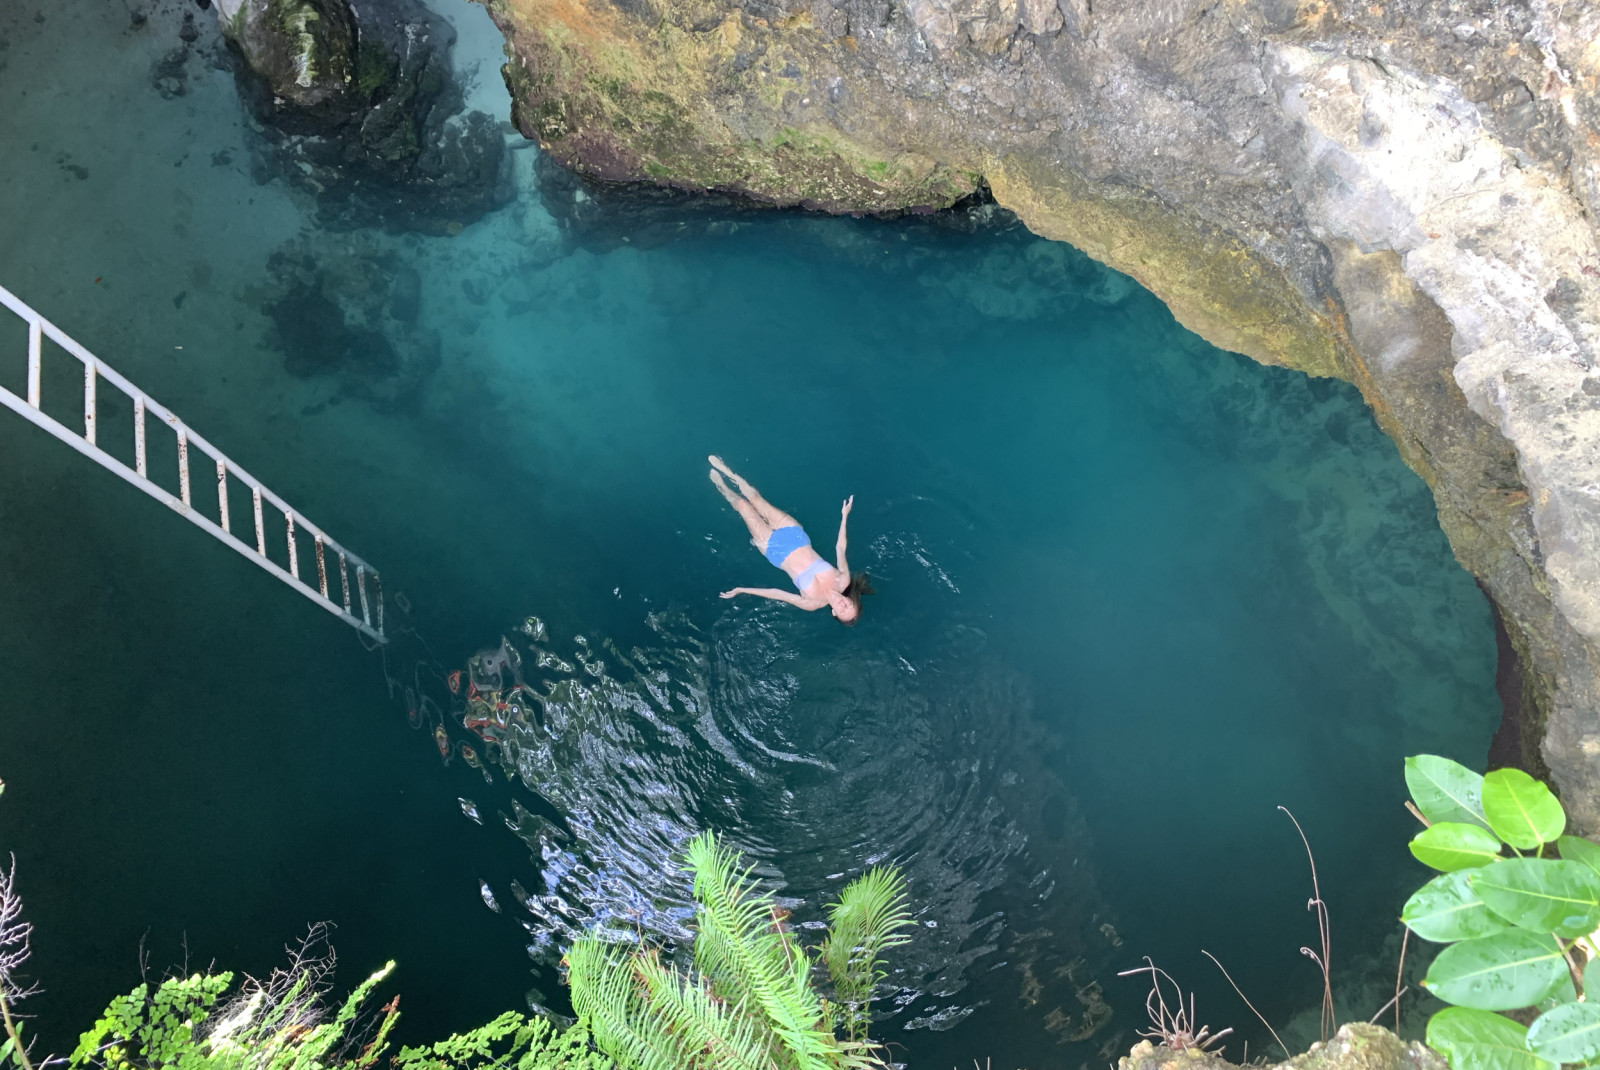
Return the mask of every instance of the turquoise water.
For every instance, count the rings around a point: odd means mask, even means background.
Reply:
[[[895,961],[883,1033],[913,1065],[1099,1065],[1133,1041],[1144,991],[1116,975],[1148,953],[1198,991],[1202,1020],[1261,1034],[1198,951],[1216,952],[1280,1030],[1317,1001],[1304,853],[1279,804],[1306,826],[1333,913],[1342,1001],[1365,1019],[1392,984],[1394,916],[1410,884],[1399,758],[1426,749],[1479,763],[1497,720],[1490,611],[1438,532],[1430,498],[1349,387],[1260,366],[1200,343],[1133,284],[986,211],[960,220],[869,221],[669,209],[569,231],[561,220],[595,215],[587,194],[534,181],[534,149],[514,152],[519,200],[454,238],[319,230],[310,204],[251,173],[251,136],[207,25],[179,95],[158,92],[151,71],[177,44],[181,5],[152,5],[140,31],[121,8],[20,2],[1,12],[0,278],[379,567],[414,609],[387,656],[194,529],[14,418],[0,420],[0,846],[16,852],[36,934],[40,1029],[60,1047],[113,994],[137,982],[142,939],[151,963],[266,970],[308,921],[333,919],[346,983],[394,956],[410,1037],[467,1026],[507,1006],[563,1004],[553,964],[564,934],[597,923],[682,936],[683,888],[670,859],[684,836],[714,826],[751,851],[806,924],[849,875],[884,857],[905,865],[920,909],[917,942]],[[850,560],[879,586],[857,628],[716,592],[778,582],[706,479],[705,454],[718,451],[828,545],[843,496],[855,494]],[[417,318],[377,317],[421,361],[437,335],[438,366],[406,391],[361,363],[306,377],[272,312],[291,261],[347,296],[416,272]],[[428,734],[408,728],[405,688],[427,695],[462,743],[443,676],[507,638],[541,702],[515,739],[517,780],[441,762]],[[482,12],[461,6],[463,67],[479,64],[478,101],[500,108]],[[97,80],[59,77],[66,63],[105,72]]]

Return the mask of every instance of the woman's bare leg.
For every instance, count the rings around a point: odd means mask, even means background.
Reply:
[[[707,458],[715,469],[732,479],[739,491],[757,510],[770,530],[792,525],[798,527],[798,522],[789,514],[773,506],[746,480],[733,471],[717,455],[712,455]]]
[[[726,500],[739,514],[746,524],[752,537],[751,541],[759,549],[764,550],[766,542],[771,533],[772,529],[753,504],[737,494],[726,484],[720,471],[714,469],[708,474],[713,484]]]

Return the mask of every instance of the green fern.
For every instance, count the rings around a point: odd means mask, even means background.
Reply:
[[[891,868],[876,868],[847,887],[829,911],[832,926],[822,952],[844,1006],[845,1037],[835,1036],[835,1006],[825,1002],[813,984],[814,958],[783,924],[783,913],[732,851],[707,832],[687,844],[686,857],[698,908],[693,952],[694,970],[686,973],[662,964],[658,951],[624,952],[591,936],[579,940],[567,955],[573,1003],[598,1048],[627,1070],[882,1070],[866,1039],[871,993],[882,976],[881,952],[907,940],[898,931],[910,924],[903,879]]]
[[[838,998],[841,1020],[850,1038],[864,1041],[870,1021],[868,1009],[873,991],[884,976],[881,956],[886,949],[908,943],[910,938],[902,930],[915,925],[910,913],[904,877],[895,868],[876,866],[843,889],[839,900],[828,909],[829,933],[820,950]]]
[[[811,984],[812,961],[777,920],[777,907],[751,877],[753,866],[738,872],[738,853],[722,846],[711,832],[692,839],[686,853],[694,878],[693,892],[698,903],[695,949],[698,966],[718,984],[748,999],[787,1049],[795,1070],[827,1070],[838,1045],[830,1031],[824,1031],[825,1015],[821,999]]]
[[[574,1007],[600,1049],[631,1070],[685,1070],[694,1065],[692,1049],[653,1011],[637,979],[633,956],[622,954],[591,935],[576,940],[566,957]]]
[[[656,1015],[693,1053],[692,1065],[709,1070],[774,1070],[777,1066],[772,1035],[756,1018],[746,1013],[745,1004],[730,1005],[716,998],[700,981],[661,964],[655,953],[636,956],[635,963],[646,998],[655,1009]]]

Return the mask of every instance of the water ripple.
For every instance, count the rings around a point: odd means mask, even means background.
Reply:
[[[920,932],[892,963],[882,1013],[910,1029],[948,1030],[983,1004],[964,993],[980,974],[984,993],[1016,993],[1001,1013],[1039,1020],[1062,1041],[1087,1039],[1110,1017],[1097,984],[1119,939],[1094,883],[1090,841],[1071,794],[1054,772],[1067,745],[1034,722],[1030,689],[979,628],[950,613],[959,588],[918,539],[883,536],[872,548],[876,569],[914,568],[931,600],[920,621],[901,621],[896,649],[817,640],[816,621],[777,607],[736,605],[707,629],[671,612],[647,617],[652,642],[625,650],[609,640],[579,636],[559,649],[537,618],[529,618],[516,637],[473,657],[457,682],[449,730],[475,732],[472,749],[518,784],[499,816],[528,847],[538,875],[504,889],[519,906],[530,954],[548,966],[578,931],[593,930],[621,943],[651,936],[682,944],[693,912],[677,862],[685,842],[704,828],[716,829],[744,851],[803,928],[820,928],[821,909],[851,877],[880,860],[898,863],[909,876]]]

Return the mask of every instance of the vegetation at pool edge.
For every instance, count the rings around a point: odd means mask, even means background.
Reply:
[[[807,950],[784,924],[787,914],[740,863],[739,855],[708,831],[687,844],[687,863],[698,908],[691,970],[664,964],[658,948],[626,948],[597,931],[578,939],[566,957],[577,1023],[561,1030],[548,1019],[509,1012],[476,1029],[425,1047],[404,1047],[386,1061],[393,1070],[493,1067],[544,1070],[867,1070],[887,1065],[867,1036],[873,991],[884,975],[882,952],[908,941],[902,930],[912,924],[903,876],[893,867],[877,866],[846,886],[828,910],[827,936],[819,948]],[[324,1009],[334,961],[323,926],[316,926],[291,954],[291,962],[262,981],[248,978],[231,999],[222,999],[234,980],[232,973],[202,974],[143,984],[114,1001],[69,1057],[31,1062],[17,1026],[6,1009],[0,1066],[117,1070],[167,1066],[196,1070],[361,1070],[384,1060],[398,1015],[399,996],[381,1008],[375,1020],[361,1016],[375,988],[393,972],[393,961],[358,986],[330,1018]],[[29,995],[15,975],[28,956],[29,926],[22,920],[13,866],[0,877],[0,1009]],[[819,961],[833,982],[834,1000],[817,990],[813,978]]]
[[[1481,776],[1446,758],[1423,754],[1406,760],[1405,773],[1415,812],[1426,826],[1409,845],[1417,859],[1440,872],[1407,900],[1401,918],[1411,932],[1425,940],[1446,945],[1433,961],[1422,984],[1450,1006],[1431,1016],[1426,1029],[1427,1043],[1446,1057],[1453,1070],[1555,1070],[1562,1064],[1589,1066],[1600,1063],[1600,1004],[1585,998],[1591,986],[1600,995],[1600,845],[1566,833],[1566,816],[1560,803],[1544,784],[1518,769],[1500,769]]]
[[[516,1070],[869,1070],[887,1065],[867,1036],[872,993],[883,977],[883,952],[910,939],[901,931],[912,924],[904,879],[894,867],[876,867],[848,885],[828,911],[828,934],[819,948],[804,948],[785,924],[787,916],[734,852],[709,831],[690,841],[685,855],[697,906],[691,968],[664,963],[660,949],[623,946],[628,936],[597,930],[579,939],[566,956],[577,1022],[563,1030],[547,1019],[508,1012],[473,1031],[387,1057],[392,1070],[515,1066]],[[1407,900],[1400,918],[1412,934],[1443,946],[1421,983],[1448,1006],[1429,1018],[1425,1040],[1457,1070],[1549,1070],[1600,1066],[1600,1006],[1586,996],[1600,981],[1600,845],[1566,833],[1566,812],[1546,785],[1517,769],[1478,774],[1447,758],[1420,754],[1404,762],[1412,810],[1426,827],[1410,841],[1412,855],[1439,872]],[[365,1003],[394,967],[392,962],[360,984],[331,1018],[323,1011],[333,960],[312,950],[324,934],[315,926],[289,963],[262,982],[251,979],[224,1002],[233,974],[198,974],[140,986],[115,1000],[70,1056],[36,1065],[113,1070],[166,1066],[211,1070],[366,1070],[385,1058],[398,1013],[398,996],[358,1026]],[[0,1064],[33,1070],[11,1008],[30,992],[15,976],[29,952],[13,864],[0,878],[0,1002],[7,1039],[0,1046]],[[832,1001],[814,983],[819,964],[832,982]]]

